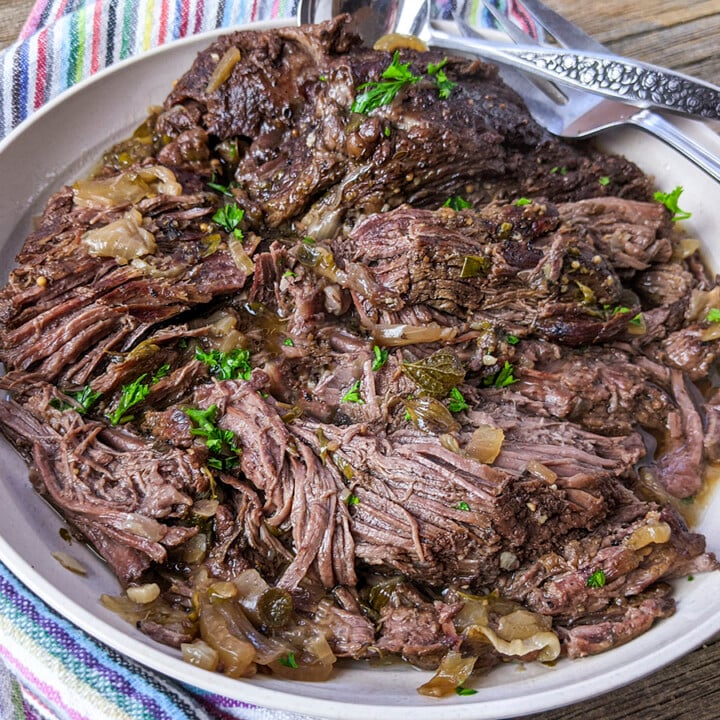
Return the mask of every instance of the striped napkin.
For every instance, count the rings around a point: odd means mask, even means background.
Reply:
[[[261,708],[178,684],[116,653],[66,621],[27,589],[0,562],[0,720],[311,720],[306,716]],[[0,53],[0,140],[42,105],[71,86],[111,64],[172,40],[208,30],[274,18],[295,16],[297,0],[37,0],[17,42]],[[532,23],[512,0],[495,0],[496,4],[526,28]],[[491,27],[494,19],[474,0],[476,23]],[[452,14],[452,0],[438,0],[438,10],[443,17]]]

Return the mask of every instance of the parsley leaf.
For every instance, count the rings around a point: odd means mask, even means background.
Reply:
[[[568,172],[568,168],[565,166],[560,167],[556,166],[551,169],[550,173],[552,174],[556,174],[558,173],[562,176],[566,176]]]
[[[414,75],[409,69],[410,63],[400,63],[399,51],[395,51],[390,65],[381,73],[381,80],[364,83],[356,89],[358,93],[352,103],[351,110],[353,112],[366,114],[379,107],[390,104],[401,90],[407,86],[419,82],[423,77]]]
[[[127,385],[123,385],[121,389],[121,395],[117,406],[115,410],[107,416],[113,426],[126,423],[133,419],[133,415],[129,415],[128,412],[131,408],[139,404],[146,398],[150,391],[150,383],[144,381],[148,373],[143,373],[134,381]]]
[[[226,205],[216,211],[212,217],[212,221],[221,227],[227,232],[233,234],[236,239],[242,240],[244,236],[243,232],[240,226],[244,216],[244,210],[238,207],[236,203]]]
[[[223,185],[219,183],[215,182],[215,177],[213,173],[211,181],[207,183],[208,187],[217,191],[229,197],[234,197],[234,196],[229,187],[229,185]]]
[[[360,395],[360,391],[361,381],[357,380],[351,387],[345,395],[341,398],[341,402],[350,402],[360,404],[364,404],[365,402]]]
[[[216,424],[218,406],[214,404],[205,409],[186,408],[185,412],[196,427],[191,428],[191,435],[203,437],[207,448],[212,456],[208,460],[207,465],[216,469],[226,471],[235,467],[238,462],[237,454],[242,452],[236,443],[235,435],[232,430],[219,428]]]
[[[290,652],[285,656],[280,658],[278,662],[282,665],[290,668],[295,669],[299,668],[294,652]]]
[[[606,583],[606,577],[605,573],[602,569],[598,569],[589,576],[586,581],[586,586],[590,588],[602,588]]]
[[[347,504],[350,505],[359,505],[360,501],[359,497],[353,494],[352,494],[348,496],[347,500]]]
[[[454,210],[457,211],[464,209],[472,208],[472,204],[460,196],[456,196],[454,197],[450,197],[443,203],[442,207],[449,207]]]
[[[167,363],[165,363],[156,370],[152,377],[151,383],[156,383],[164,377],[168,376],[170,372],[170,365]]]
[[[486,386],[493,386],[499,389],[507,386],[518,381],[514,376],[514,366],[507,361],[505,361],[504,366],[493,376],[484,378],[483,383]]]
[[[294,342],[292,338],[291,337],[287,337],[283,342],[284,347],[285,346],[292,347],[294,346]]]
[[[607,186],[611,183],[609,176],[601,176],[598,180],[599,184],[602,186]]]
[[[505,339],[507,343],[511,345],[515,345],[519,343],[521,339],[517,336],[513,334],[508,334]]]
[[[203,361],[210,367],[210,371],[221,380],[238,379],[249,380],[253,371],[249,361],[250,355],[250,351],[242,348],[236,348],[228,353],[214,349],[207,353],[198,347],[196,350],[196,359]]]
[[[448,406],[449,410],[454,413],[460,412],[470,407],[457,387],[453,387],[450,392],[449,396],[450,400]]]
[[[464,511],[470,511],[470,507],[467,502],[463,501],[461,501],[455,506],[455,510],[456,509]]]
[[[463,686],[457,686],[455,689],[456,694],[460,696],[469,696],[477,694],[477,690],[471,688],[467,688]]]
[[[524,206],[532,204],[532,200],[526,197],[521,197],[514,201],[513,205],[518,206]]]
[[[429,63],[427,66],[427,70],[428,74],[434,77],[438,90],[438,95],[440,99],[447,99],[451,96],[452,91],[458,84],[449,80],[444,70],[448,60],[446,56],[440,63]]]
[[[710,308],[707,314],[705,319],[707,322],[716,323],[720,322],[720,309],[716,308]]]
[[[51,405],[57,409],[62,410],[72,409],[81,415],[85,415],[102,395],[102,393],[93,391],[89,384],[78,391],[65,393],[77,403],[78,406],[58,400],[51,401]]]
[[[676,186],[671,192],[667,193],[660,191],[655,192],[653,196],[655,200],[664,205],[672,214],[672,221],[677,221],[691,218],[691,213],[683,210],[678,205],[679,198],[683,191],[683,186]]]
[[[386,363],[389,355],[389,350],[385,348],[380,348],[378,345],[373,346],[374,358],[372,365],[372,371],[376,371],[383,367]]]

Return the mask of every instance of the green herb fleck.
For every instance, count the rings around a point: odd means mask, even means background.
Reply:
[[[586,586],[590,588],[601,588],[605,586],[606,582],[606,577],[605,573],[602,569],[598,569],[589,576],[586,581]]]
[[[486,386],[493,386],[499,389],[510,385],[518,381],[514,376],[514,366],[507,361],[506,360],[503,366],[494,376],[484,378],[483,383]]]
[[[223,185],[219,183],[215,182],[215,177],[213,174],[211,181],[207,183],[208,187],[217,191],[229,197],[234,197],[229,185]]]
[[[601,176],[598,180],[599,184],[602,186],[607,186],[611,183],[609,176]]]
[[[635,326],[641,326],[643,322],[642,313],[638,313],[630,319],[629,323]]]
[[[391,135],[391,129],[389,126],[385,126],[383,131],[385,136],[389,138]]]
[[[518,206],[524,206],[532,204],[532,200],[526,197],[521,197],[514,201],[513,205]]]
[[[455,689],[456,694],[460,696],[470,696],[478,693],[476,689],[469,688],[462,686],[457,686]]]
[[[148,373],[143,373],[134,381],[127,385],[123,385],[121,389],[121,395],[116,409],[107,416],[113,426],[129,422],[133,419],[133,415],[128,414],[129,410],[142,402],[146,398],[150,391],[150,383],[144,381]]]
[[[352,494],[348,496],[347,500],[347,504],[350,505],[359,505],[360,501],[359,497],[353,494]]]
[[[79,391],[64,393],[74,400],[77,405],[75,405],[58,400],[51,401],[51,405],[57,409],[62,410],[72,409],[81,415],[85,415],[102,395],[102,393],[93,391],[90,385],[86,385]]]
[[[324,75],[320,75],[318,79],[319,79],[320,82],[327,82],[328,79],[326,75],[322,74]]]
[[[672,221],[685,220],[691,218],[691,213],[681,209],[678,204],[679,198],[683,191],[683,186],[676,186],[673,190],[668,193],[658,191],[654,193],[654,199],[664,205],[672,214]]]
[[[286,278],[293,278],[297,277],[297,275],[294,271],[290,270],[286,270],[281,277]]]
[[[520,342],[520,338],[517,336],[513,334],[508,334],[505,339],[508,344],[512,345],[516,345]]]
[[[196,359],[203,361],[210,367],[210,371],[221,380],[241,379],[249,380],[252,373],[252,368],[249,361],[250,355],[249,349],[237,348],[229,352],[230,353],[214,349],[207,353],[198,347],[196,350]]]
[[[170,365],[167,363],[165,363],[156,370],[152,377],[151,383],[156,383],[164,377],[168,376],[170,373]]]
[[[364,404],[365,401],[361,398],[360,391],[361,381],[357,380],[351,387],[346,394],[342,397],[341,402],[348,402],[360,404]]]
[[[216,424],[218,406],[214,404],[205,409],[186,408],[186,413],[195,426],[191,430],[192,435],[203,437],[206,445],[212,456],[208,460],[207,464],[216,469],[226,471],[235,467],[238,463],[238,454],[240,450],[236,443],[236,439],[232,430],[219,428]]]
[[[376,371],[383,367],[386,363],[389,355],[389,350],[385,348],[380,348],[378,345],[373,346],[374,358],[372,365],[372,371]]]
[[[440,99],[447,99],[451,96],[452,91],[458,84],[448,79],[444,69],[448,61],[447,57],[437,64],[431,63],[427,64],[427,70],[428,74],[434,77],[438,90],[438,95]]]
[[[379,107],[390,104],[402,89],[409,85],[415,84],[421,80],[423,76],[416,76],[409,69],[410,63],[400,63],[399,51],[396,51],[390,64],[381,75],[381,80],[368,82],[361,85],[356,89],[357,94],[351,106],[351,112],[366,114]]]
[[[286,656],[279,658],[279,663],[284,666],[289,668],[296,669],[299,667],[293,652],[289,652]]]
[[[448,409],[454,413],[460,412],[469,408],[470,407],[457,387],[453,387],[450,392],[449,397]]]
[[[560,167],[556,166],[551,169],[550,173],[553,174],[557,174],[559,173],[562,177],[566,176],[568,172],[568,168],[566,166],[562,166]]]
[[[304,236],[302,240],[303,243],[308,245],[312,245],[316,243],[316,239],[310,236]]]
[[[716,323],[720,322],[720,309],[716,308],[710,308],[707,314],[705,319],[707,322]]]
[[[294,346],[294,342],[292,338],[288,337],[283,341],[283,345],[285,346],[292,347]]]
[[[412,420],[412,416],[409,410],[406,407],[403,418],[405,422],[411,422]]]
[[[687,578],[687,581],[691,582],[694,581],[694,577],[693,575],[689,575]]]
[[[449,207],[454,210],[457,211],[464,209],[472,208],[472,204],[460,196],[456,196],[452,197],[448,197],[444,203],[443,203],[442,207]]]
[[[467,502],[463,501],[461,501],[455,506],[455,510],[456,509],[464,511],[470,511],[470,507]]]
[[[212,217],[212,220],[227,232],[233,234],[236,239],[242,240],[244,236],[243,232],[240,226],[244,216],[244,210],[238,207],[236,203],[226,205],[216,211]]]

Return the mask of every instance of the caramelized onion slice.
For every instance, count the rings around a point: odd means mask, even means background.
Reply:
[[[155,253],[157,249],[154,236],[142,227],[143,216],[136,210],[132,209],[121,218],[105,226],[87,231],[81,238],[81,243],[92,257],[113,257],[121,265],[127,264],[130,260],[146,255]]]
[[[492,464],[500,453],[504,439],[504,430],[487,424],[481,424],[477,428],[468,442],[465,450],[467,455],[475,459],[484,464]]]
[[[471,674],[474,668],[477,657],[464,657],[458,652],[450,650],[442,660],[434,676],[427,682],[418,688],[418,692],[423,695],[435,697],[445,697],[454,693],[456,688],[462,686]]]

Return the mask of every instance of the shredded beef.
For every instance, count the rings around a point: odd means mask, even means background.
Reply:
[[[711,387],[720,340],[710,310],[720,308],[720,289],[697,253],[679,242],[666,208],[651,199],[651,181],[631,162],[581,143],[567,144],[537,125],[491,64],[402,48],[397,59],[422,79],[367,114],[351,110],[358,86],[380,80],[392,56],[362,47],[342,17],[319,26],[229,33],[203,51],[135,137],[110,149],[90,182],[60,189],[50,198],[0,294],[1,431],[27,461],[33,485],[112,568],[123,587],[155,582],[161,595],[140,609],[123,597],[123,607],[148,635],[171,646],[223,638],[252,645],[252,660],[240,669],[221,647],[219,669],[234,676],[250,676],[258,664],[291,678],[293,657],[307,679],[325,679],[336,657],[360,659],[392,654],[423,668],[436,667],[450,651],[474,656],[478,671],[511,657],[535,660],[539,649],[509,651],[504,619],[520,617],[569,658],[596,653],[629,641],[675,611],[668,579],[719,569],[702,536],[690,530],[679,511],[701,491],[706,464],[720,459],[720,396]],[[440,98],[427,64],[440,62],[453,87],[450,101]],[[129,227],[120,238],[96,240],[123,221]],[[230,64],[222,82],[213,74],[221,57]]]

